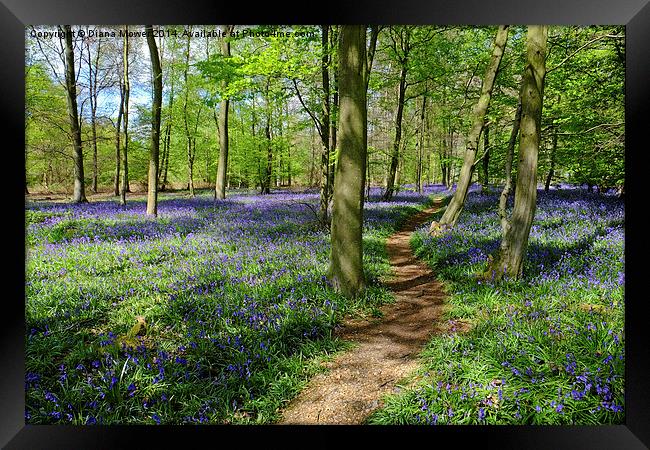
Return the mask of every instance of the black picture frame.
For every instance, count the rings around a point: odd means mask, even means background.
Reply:
[[[271,448],[294,446],[338,446],[348,443],[367,446],[370,442],[387,443],[389,437],[398,439],[397,444],[413,446],[463,445],[469,442],[488,448],[599,449],[641,449],[650,447],[649,347],[645,327],[647,320],[643,285],[645,249],[643,231],[645,227],[642,176],[648,138],[644,136],[650,89],[650,6],[647,0],[592,1],[576,0],[512,0],[488,2],[484,0],[447,0],[427,3],[423,0],[377,1],[366,0],[350,4],[337,0],[316,4],[289,6],[272,2],[254,6],[250,3],[197,2],[104,0],[2,0],[0,7],[1,58],[0,110],[4,120],[4,157],[9,156],[4,193],[5,224],[17,226],[5,233],[7,289],[1,291],[0,354],[0,445],[7,449],[38,448],[152,448],[160,444],[199,447],[198,440],[205,440],[211,447],[234,444],[246,448],[256,444]],[[626,245],[626,420],[623,426],[535,426],[343,427],[235,427],[213,426],[158,427],[154,426],[39,426],[24,424],[24,240],[24,175],[24,87],[25,25],[64,24],[194,24],[217,23],[255,24],[272,23],[382,23],[477,25],[545,23],[571,25],[626,24]],[[350,439],[354,433],[363,439],[361,445]],[[16,138],[9,144],[9,135]]]

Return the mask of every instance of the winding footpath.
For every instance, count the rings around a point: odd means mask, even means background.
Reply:
[[[418,366],[417,355],[434,334],[444,331],[445,325],[440,323],[446,296],[441,284],[436,280],[428,267],[414,256],[409,245],[410,236],[416,228],[430,220],[431,215],[441,207],[439,202],[430,207],[410,217],[399,232],[392,235],[387,242],[387,249],[394,275],[384,283],[394,292],[396,302],[381,308],[383,315],[381,319],[347,320],[337,333],[339,337],[357,344],[354,348],[339,355],[326,365],[329,371],[315,376],[308,385],[285,409],[279,424],[362,424],[371,412],[382,406],[382,396],[399,390],[399,382],[413,372]]]

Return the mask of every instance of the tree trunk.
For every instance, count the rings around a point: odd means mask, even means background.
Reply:
[[[91,126],[93,150],[93,168],[92,189],[95,194],[98,190],[98,156],[97,141],[96,120],[96,116],[98,93],[98,73],[101,45],[101,40],[98,40],[96,56],[94,63],[94,71],[93,68],[93,64],[90,55],[90,40],[88,39],[87,44],[89,71],[89,98],[91,109]]]
[[[123,117],[124,133],[123,164],[122,183],[120,192],[121,202],[122,206],[126,204],[126,194],[129,190],[128,185],[128,123],[129,101],[130,88],[129,79],[129,70],[128,57],[129,51],[128,28],[128,24],[125,28],[123,56],[124,84],[124,113]]]
[[[309,187],[313,187],[315,183],[314,182],[314,176],[315,168],[314,161],[316,160],[316,156],[314,142],[315,138],[314,133],[314,127],[310,127],[310,142],[311,154],[309,174],[309,179],[308,183]]]
[[[122,118],[124,111],[124,90],[122,84],[122,80],[121,76],[119,81],[120,89],[120,103],[118,115],[115,132],[116,158],[116,168],[114,182],[114,193],[115,197],[120,195],[120,177],[121,155],[120,136],[121,138],[121,124]]]
[[[423,192],[423,184],[422,180],[423,176],[424,143],[425,129],[425,119],[426,97],[426,92],[422,97],[422,105],[420,115],[420,127],[418,139],[417,144],[417,155],[416,178],[416,187],[418,192],[421,193]]]
[[[557,130],[557,125],[553,125],[553,130],[552,145],[550,157],[550,168],[547,177],[546,176],[545,189],[544,187],[545,192],[548,192],[550,187],[551,182],[554,175],[555,161],[555,157],[557,146],[558,139]]]
[[[261,184],[262,184],[261,194],[270,194],[270,190],[272,173],[273,152],[272,149],[271,122],[271,108],[269,94],[270,78],[267,78],[266,89],[265,93],[266,97],[266,114],[265,133],[267,148],[267,162],[264,171],[264,177]]]
[[[160,131],[162,96],[162,71],[156,43],[151,25],[146,25],[148,47],[149,47],[153,77],[152,127],[151,134],[151,144],[149,161],[148,180],[147,209],[146,214],[152,216],[157,216],[158,173],[159,155]]]
[[[217,199],[226,199],[226,178],[228,162],[229,143],[228,130],[229,99],[225,98],[221,101],[219,117],[219,134],[220,146],[219,157],[215,190],[215,195]],[[224,58],[230,58],[230,44],[229,39],[221,38],[221,53]],[[227,25],[223,27],[223,32],[229,35],[234,27],[233,25]],[[224,88],[226,87],[224,82]]]
[[[189,67],[190,45],[190,36],[188,33],[185,57],[186,55],[183,77],[184,75],[184,88],[185,92],[183,108],[184,123],[186,136],[186,142],[188,169],[188,188],[190,197],[194,197],[193,171],[194,157],[192,143],[192,137],[190,131],[188,120],[188,104],[189,98],[188,75]]]
[[[330,163],[330,127],[331,123],[329,73],[329,67],[331,60],[329,46],[329,25],[321,25],[321,75],[323,88],[321,101],[322,103],[322,109],[320,123],[320,134],[322,143],[321,164],[321,182],[319,212],[320,221],[323,223],[329,222],[328,211],[328,203],[333,184],[329,169]]]
[[[362,260],[362,241],[365,170],[367,139],[366,83],[366,26],[351,26],[343,25],[341,29],[341,37],[339,45],[340,78],[339,157],[336,169],[332,216],[330,264],[328,274],[335,290],[347,297],[355,297],[362,294],[365,288],[365,281]]]
[[[504,187],[500,195],[498,211],[503,236],[508,236],[511,225],[507,215],[507,206],[508,198],[510,194],[512,185],[512,164],[514,157],[514,151],[519,133],[522,110],[521,95],[521,89],[519,99],[512,128],[508,146],[505,157],[505,180]],[[502,239],[499,252],[495,255],[489,257],[488,268],[485,275],[488,278],[493,278],[498,275],[494,273],[495,270],[502,275],[502,269],[496,269],[494,262],[496,256],[496,263],[499,264],[498,253],[505,254],[508,250],[506,241]]]
[[[483,178],[482,184],[484,188],[487,188],[489,181],[489,164],[490,156],[489,133],[489,126],[485,126],[483,131],[484,137],[484,154],[482,163],[483,175],[482,180]]]
[[[173,117],[174,87],[173,60],[170,66],[170,76],[169,74],[171,88],[169,98],[168,107],[169,113],[166,121],[165,130],[165,135],[163,143],[163,151],[161,163],[162,170],[159,170],[158,175],[160,191],[166,191],[169,156],[171,141],[171,133]],[[162,175],[162,182],[159,181]]]
[[[527,65],[522,79],[521,100],[521,131],[518,168],[512,217],[506,227],[498,253],[491,263],[488,272],[490,276],[498,279],[502,277],[521,278],[531,225],[535,214],[537,190],[537,167],[541,128],[541,117],[542,113],[548,26],[529,26],[527,36]]]
[[[337,121],[334,119],[338,116],[339,104],[338,79],[338,72],[334,71],[333,75],[334,87],[334,91],[332,97],[332,101],[330,119],[330,141],[329,150],[330,154],[329,159],[329,169],[330,189],[328,195],[328,205],[331,205],[331,201],[333,196],[333,189],[336,170],[336,158],[337,136]]]
[[[402,132],[402,121],[405,98],[407,69],[406,66],[407,62],[405,56],[400,73],[400,79],[398,87],[398,102],[395,120],[395,136],[393,144],[393,151],[391,156],[390,167],[387,182],[386,190],[382,198],[385,202],[391,200],[394,190],[397,170],[399,162],[400,148]]]
[[[508,30],[508,25],[501,25],[498,29],[490,62],[486,70],[481,91],[481,95],[473,111],[472,118],[472,127],[468,135],[465,153],[456,189],[453,196],[439,223],[445,228],[451,228],[456,224],[464,205],[467,195],[474,168],[475,159],[481,131],[483,127],[486,113],[490,102],[492,91],[506,45]]]
[[[69,122],[73,147],[74,173],[74,180],[73,201],[76,203],[82,203],[86,202],[83,159],[83,153],[80,124],[78,115],[77,104],[76,81],[74,63],[74,56],[72,42],[72,31],[70,25],[64,25],[65,53],[65,70],[66,94]]]

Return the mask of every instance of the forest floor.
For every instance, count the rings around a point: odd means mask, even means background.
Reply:
[[[345,321],[336,333],[340,338],[355,343],[354,348],[323,364],[328,371],[315,376],[304,390],[284,410],[280,424],[362,424],[373,411],[382,406],[382,395],[400,391],[404,383],[408,383],[408,377],[418,366],[417,355],[434,334],[446,332],[447,323],[441,319],[445,309],[446,294],[441,283],[436,280],[429,267],[414,256],[409,243],[412,232],[428,220],[442,206],[438,203],[410,217],[399,232],[392,235],[386,243],[392,269],[392,276],[384,282],[396,296],[396,302],[380,308],[382,316],[375,319],[352,319]]]

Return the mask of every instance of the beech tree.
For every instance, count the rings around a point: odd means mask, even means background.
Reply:
[[[215,189],[215,197],[218,199],[225,199],[226,195],[226,179],[227,173],[229,144],[228,135],[228,128],[229,98],[224,96],[221,102],[218,123],[219,121],[219,140],[220,140],[218,165]],[[230,43],[228,38],[221,38],[221,53],[224,58],[230,58]],[[232,25],[225,25],[222,30],[224,34],[229,35],[235,27]]]
[[[129,78],[129,48],[128,25],[125,26],[123,53],[123,123],[124,143],[122,155],[122,181],[120,191],[120,201],[122,205],[126,205],[126,194],[129,190],[129,185],[128,180],[129,176],[128,169],[128,152],[129,136],[128,132],[129,110],[130,83]]]
[[[480,98],[474,108],[472,116],[472,125],[467,140],[463,163],[455,192],[440,221],[432,223],[431,231],[436,232],[440,229],[454,227],[465,203],[474,168],[480,135],[484,125],[485,116],[489,105],[492,92],[507,40],[508,26],[503,25],[498,27],[491,59],[484,75]]]
[[[339,105],[338,140],[339,152],[334,183],[331,237],[331,249],[329,275],[335,289],[347,297],[359,296],[365,289],[365,280],[362,261],[362,243],[365,172],[367,137],[366,84],[367,69],[366,47],[366,28],[362,26],[341,26],[339,46]]]
[[[152,127],[151,132],[151,143],[149,159],[148,182],[147,208],[146,215],[157,216],[157,199],[158,187],[157,183],[158,177],[159,153],[161,112],[162,96],[162,73],[160,61],[156,43],[153,33],[152,25],[147,25],[145,28],[150,55],[153,79]]]
[[[529,26],[527,33],[527,65],[523,74],[521,90],[521,109],[519,158],[513,210],[509,221],[505,215],[505,201],[501,209],[502,215],[501,219],[503,234],[500,246],[497,252],[490,260],[486,275],[492,279],[521,277],[531,225],[535,215],[537,192],[537,168],[541,131],[541,123],[546,65],[548,26]]]
[[[65,44],[65,83],[69,123],[73,146],[74,172],[74,183],[73,202],[78,203],[87,202],[85,191],[83,156],[83,151],[81,137],[81,131],[77,106],[77,86],[75,72],[75,61],[72,40],[72,31],[70,25],[64,25],[63,28]]]

